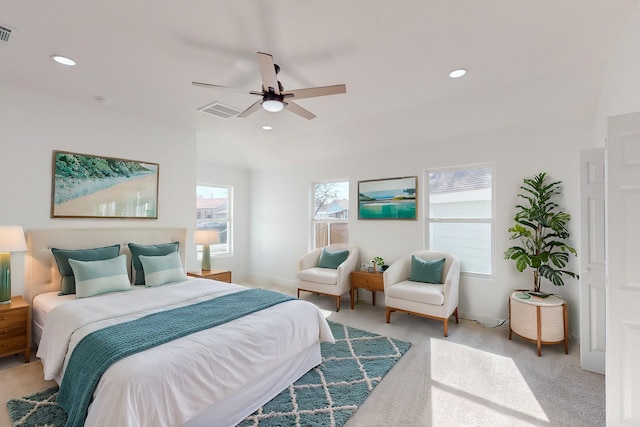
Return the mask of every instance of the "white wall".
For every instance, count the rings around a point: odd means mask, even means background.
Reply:
[[[531,288],[532,273],[519,274],[513,263],[503,259],[503,252],[510,245],[508,229],[512,224],[516,196],[523,178],[545,171],[553,178],[563,181],[563,209],[575,218],[570,224],[573,247],[579,247],[579,151],[590,146],[593,140],[593,120],[587,119],[580,123],[543,125],[496,131],[444,140],[431,140],[419,122],[404,128],[398,138],[416,140],[413,149],[393,149],[393,140],[388,140],[389,150],[365,153],[359,158],[351,156],[318,161],[285,169],[254,172],[252,178],[252,267],[254,279],[276,282],[295,288],[295,272],[298,258],[309,249],[310,181],[347,178],[350,182],[350,206],[349,235],[350,243],[357,244],[361,251],[361,261],[366,262],[374,256],[382,256],[388,263],[407,253],[423,248],[424,234],[423,221],[387,221],[357,220],[357,182],[361,180],[415,175],[419,177],[419,196],[423,197],[423,178],[425,169],[448,166],[492,162],[496,163],[496,271],[493,280],[483,280],[466,277],[461,280],[460,309],[462,316],[492,324],[507,317],[507,297],[513,288]],[[578,316],[579,292],[577,280],[567,278],[565,288],[556,288],[549,284],[543,285],[543,289],[563,295],[569,302],[571,334],[578,335]],[[342,141],[346,146],[354,135],[353,131]],[[574,261],[571,269],[578,273],[578,262]]]
[[[0,225],[21,225],[25,229],[118,227],[194,227],[196,168],[196,137],[194,132],[171,128],[162,124],[113,112],[114,107],[77,103],[46,96],[0,84],[0,143],[2,148],[0,156]],[[60,150],[154,162],[160,164],[158,220],[70,219],[50,218],[52,159],[52,150]],[[24,253],[12,255],[12,295],[24,294]],[[191,256],[195,257],[195,249]]]

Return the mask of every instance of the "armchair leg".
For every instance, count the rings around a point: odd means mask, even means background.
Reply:
[[[448,337],[448,318],[447,318],[443,320],[444,324],[444,337]]]
[[[392,310],[388,307],[386,309],[386,323],[389,324],[390,322],[390,318]]]
[[[459,325],[458,313],[458,309],[457,306],[454,312],[455,317],[457,325],[458,323]]]
[[[300,296],[300,290],[298,287],[297,292],[297,297],[299,300]]]
[[[337,296],[336,299],[336,312],[339,312],[340,310],[341,300],[341,296]]]

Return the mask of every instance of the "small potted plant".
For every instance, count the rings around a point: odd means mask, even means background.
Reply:
[[[530,179],[524,179],[524,183],[521,187],[523,192],[518,194],[518,198],[523,199],[523,203],[516,205],[517,211],[514,217],[515,224],[507,230],[511,233],[510,239],[519,241],[519,245],[508,248],[505,252],[505,258],[515,261],[517,270],[521,272],[530,268],[533,272],[533,291],[540,296],[547,295],[540,292],[541,278],[549,280],[553,285],[560,286],[564,285],[563,275],[578,278],[577,274],[565,269],[571,255],[577,256],[576,250],[565,242],[571,236],[566,227],[567,223],[571,218],[569,214],[557,210],[558,206],[552,199],[561,193],[560,188],[561,181],[548,182],[546,173],[541,173]]]
[[[383,271],[382,268],[382,267],[384,264],[384,259],[376,256],[377,257],[372,258],[370,262],[372,263],[374,272],[379,271]],[[379,268],[375,267],[378,266],[379,266]]]

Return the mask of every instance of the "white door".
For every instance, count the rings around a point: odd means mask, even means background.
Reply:
[[[605,252],[606,246],[605,235],[605,152],[603,148],[581,151],[581,183],[580,187],[581,242],[579,254],[581,266],[580,279],[580,352],[582,369],[602,374],[605,372],[606,326],[606,274],[605,269],[606,263]]]
[[[607,310],[606,375],[607,425],[613,426],[640,425],[640,112],[608,118],[607,164],[607,296],[608,306]]]

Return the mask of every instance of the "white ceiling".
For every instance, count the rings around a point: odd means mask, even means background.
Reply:
[[[97,0],[19,1],[4,0],[0,4],[0,25],[14,29],[9,43],[0,43],[0,82],[96,106],[95,96],[111,98],[111,104],[99,107],[147,118],[199,132],[199,155],[213,157],[215,161],[252,168],[283,165],[315,151],[329,157],[335,148],[344,153],[375,149],[393,137],[397,145],[529,123],[568,121],[589,117],[595,110],[608,58],[639,0],[439,0],[261,1],[163,0],[101,1]],[[214,100],[242,110],[258,99],[247,92],[262,87],[255,54],[259,51],[270,53],[281,67],[279,78],[286,90],[346,83],[347,94],[300,100],[296,103],[319,116],[311,122],[286,111],[272,114],[261,110],[246,118],[219,119],[196,110]],[[53,63],[49,56],[55,53],[72,57],[79,64],[72,69]],[[203,89],[191,85],[192,80],[233,87],[241,91]],[[462,79],[449,79],[448,73],[459,66],[469,70]],[[270,133],[260,129],[264,123],[275,127]],[[411,136],[398,130],[412,128]]]

